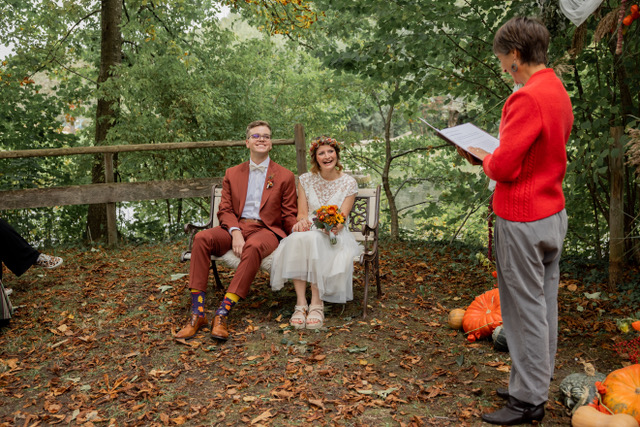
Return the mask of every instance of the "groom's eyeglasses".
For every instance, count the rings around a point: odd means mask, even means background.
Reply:
[[[271,139],[271,135],[265,134],[262,135],[258,134],[253,134],[249,136],[254,139],[258,139],[262,138],[266,140],[270,140]]]

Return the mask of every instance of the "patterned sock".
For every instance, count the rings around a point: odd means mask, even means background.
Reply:
[[[224,298],[220,305],[220,307],[216,310],[215,315],[227,316],[232,307],[238,302],[240,298],[238,295],[231,293],[226,293]]]
[[[192,304],[191,309],[192,313],[200,317],[205,317],[204,309],[205,297],[205,292],[195,289],[191,289]]]

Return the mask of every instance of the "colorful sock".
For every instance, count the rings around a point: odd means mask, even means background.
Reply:
[[[200,317],[204,317],[205,315],[204,309],[205,297],[205,293],[206,292],[194,289],[191,289],[192,303],[191,309],[192,313]]]
[[[215,315],[227,316],[232,307],[238,302],[240,298],[238,295],[231,293],[226,293],[224,298],[220,305],[220,307],[216,310]]]

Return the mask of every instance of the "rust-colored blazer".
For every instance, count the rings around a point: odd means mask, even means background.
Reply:
[[[297,222],[297,195],[294,174],[289,170],[270,160],[266,176],[260,208],[260,217],[264,224],[281,239],[291,233],[293,225]],[[230,168],[226,170],[223,182],[222,195],[218,213],[218,218],[221,226],[228,230],[233,227],[239,227],[239,221],[246,199],[249,176],[249,161]]]

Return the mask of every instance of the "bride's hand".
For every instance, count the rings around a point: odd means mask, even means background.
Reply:
[[[331,231],[334,235],[336,235],[344,228],[344,224],[338,224],[332,228]]]
[[[306,218],[302,218],[293,226],[292,230],[295,232],[299,232],[308,231],[310,228],[311,222]]]

